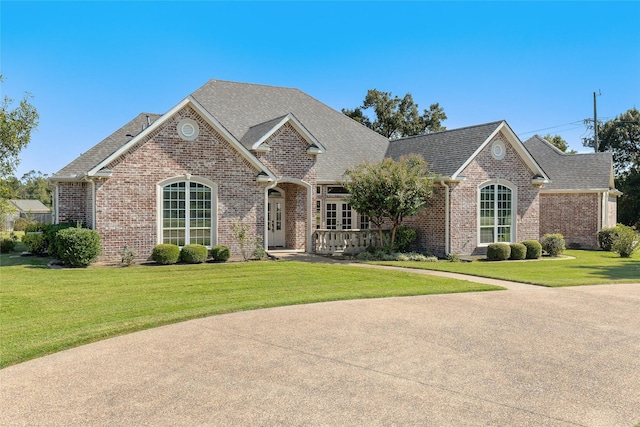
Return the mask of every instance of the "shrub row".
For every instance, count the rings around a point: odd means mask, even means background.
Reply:
[[[487,249],[487,259],[491,261],[513,260],[536,259],[540,258],[542,253],[542,246],[538,241],[532,240],[527,240],[520,243],[513,243],[509,244],[505,243],[494,243],[489,245]]]
[[[205,246],[197,244],[191,244],[185,245],[181,250],[177,245],[171,244],[157,244],[152,251],[151,259],[156,262],[164,265],[175,264],[179,261],[192,264],[199,263],[203,263],[207,261],[209,254],[213,261],[224,262],[230,258],[231,253],[229,248],[225,246],[215,246],[209,251]]]

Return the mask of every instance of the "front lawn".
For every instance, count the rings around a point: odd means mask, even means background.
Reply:
[[[2,253],[0,257],[0,368],[68,348],[135,331],[190,319],[231,312],[269,307],[337,300],[492,290],[501,288],[463,281],[412,274],[336,265],[303,263],[290,261],[162,266],[137,266],[125,268],[101,267],[55,270],[45,268],[46,258],[14,258]]]
[[[442,261],[431,263],[405,262],[374,262],[378,264],[389,265],[423,269],[445,271],[540,285],[552,287],[617,283],[640,283],[640,251],[631,258],[621,258],[615,253],[600,251],[568,250],[563,254],[574,259],[551,258],[544,257],[540,260],[530,261],[506,261],[498,262],[480,261],[456,263]]]

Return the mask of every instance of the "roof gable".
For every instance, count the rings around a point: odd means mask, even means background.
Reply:
[[[386,138],[299,90],[290,88],[214,80],[211,80],[192,94],[193,98],[220,121],[230,133],[243,143],[245,147],[255,144],[260,137],[277,127],[279,117],[284,120],[289,115],[288,122],[307,138],[315,138],[318,149],[326,152],[317,158],[316,167],[318,182],[339,182],[345,170],[364,161],[377,162],[383,160],[389,143]]]
[[[163,115],[157,114],[141,113],[132,120],[114,132],[106,138],[75,159],[53,175],[51,179],[70,178],[74,178],[84,175],[101,161],[109,156],[128,141],[135,135],[139,134],[152,123]]]
[[[308,144],[312,146],[310,149],[310,154],[322,154],[327,151],[324,147],[291,112],[285,116],[276,118],[249,128],[248,132],[244,135],[241,141],[244,146],[249,150],[261,152],[268,151],[269,147],[266,143],[272,135],[282,128],[288,123],[306,140]]]
[[[502,132],[519,155],[535,175],[539,175],[546,180],[547,176],[523,145],[505,121],[499,121],[483,124],[400,139],[391,142],[386,155],[395,159],[404,155],[419,154],[426,160],[433,172],[452,179],[458,179],[459,175],[494,138],[498,133]]]
[[[614,188],[613,157],[609,152],[574,154],[568,154],[564,153],[540,136],[536,135],[527,140],[524,144],[526,148],[551,178],[551,182],[544,187],[543,191],[604,191]]]

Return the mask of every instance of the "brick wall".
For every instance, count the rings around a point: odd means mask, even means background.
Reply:
[[[445,255],[445,193],[446,189],[436,182],[434,197],[429,200],[427,207],[416,216],[405,218],[402,224],[417,229],[417,245],[420,250],[429,252],[434,255],[441,257]]]
[[[487,145],[463,171],[460,175],[465,177],[464,181],[451,186],[450,230],[450,252],[458,254],[481,254],[486,253],[486,245],[482,246],[478,244],[478,190],[480,186],[491,180],[501,180],[514,188],[512,195],[512,202],[517,200],[515,241],[519,242],[528,239],[537,239],[539,235],[539,189],[530,183],[534,174],[522,160],[503,135],[498,135],[494,140],[499,138],[505,141],[506,153],[502,160],[498,160],[492,156],[491,151],[492,142]]]
[[[162,215],[157,209],[157,192],[158,184],[170,178],[191,176],[205,178],[217,184],[217,244],[228,245],[234,254],[239,254],[239,246],[231,232],[234,221],[252,225],[250,231],[262,242],[264,220],[263,215],[264,187],[256,183],[257,169],[252,166],[216,131],[203,120],[190,107],[186,107],[147,137],[147,139],[108,166],[113,172],[110,178],[96,185],[96,228],[103,240],[103,259],[113,259],[118,257],[118,251],[127,244],[136,248],[141,258],[149,257],[153,246],[161,241],[157,231],[157,222]],[[177,133],[177,123],[184,118],[190,118],[196,121],[201,129],[196,141],[183,141]]]
[[[250,232],[262,244],[264,229],[264,201],[265,187],[255,182],[258,171],[229,143],[190,107],[185,107],[139,143],[106,167],[112,171],[112,177],[95,182],[96,202],[96,229],[102,237],[102,260],[119,259],[118,252],[126,245],[134,246],[141,259],[148,259],[153,247],[161,241],[156,228],[162,212],[158,212],[158,184],[170,179],[179,177],[204,178],[217,184],[217,244],[228,245],[234,254],[239,254],[239,246],[232,234],[232,225],[236,222],[251,225]],[[258,155],[278,177],[308,182],[315,192],[315,157],[306,153],[308,146],[300,134],[288,124],[269,138],[270,152]],[[286,209],[287,245],[296,249],[304,248],[306,243],[307,187],[298,183],[281,184],[287,191]],[[91,183],[59,183],[59,208],[60,222],[69,219],[82,221],[90,226],[92,216]],[[198,138],[194,141],[184,141],[178,136],[177,123],[185,117],[197,121],[200,129]]]
[[[92,204],[90,199],[91,195],[91,185],[87,182],[61,182],[57,184],[58,186],[58,195],[57,202],[58,222],[63,223],[69,221],[79,221],[90,227],[92,222],[92,213],[91,215]]]
[[[548,233],[561,233],[565,238],[566,244],[577,243],[586,248],[597,248],[598,216],[598,210],[600,194],[596,193],[542,193],[540,197],[540,237]]]

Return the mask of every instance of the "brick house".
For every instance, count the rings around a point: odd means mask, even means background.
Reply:
[[[245,223],[267,248],[277,247],[316,252],[320,233],[333,233],[333,239],[349,239],[355,229],[368,230],[368,220],[351,209],[341,181],[345,170],[364,161],[374,162],[411,153],[422,154],[439,176],[440,190],[426,211],[406,222],[418,229],[421,247],[437,255],[482,253],[489,242],[534,239],[540,236],[542,188],[553,181],[504,121],[399,140],[392,142],[297,89],[211,80],[164,114],[141,114],[52,176],[55,222],[81,221],[101,234],[103,245],[102,259],[113,259],[126,244],[135,247],[142,258],[146,258],[157,243],[227,245],[237,254],[239,248],[231,233],[233,223]],[[610,193],[613,205],[607,212],[615,218],[615,193]]]
[[[597,232],[603,228],[616,226],[617,198],[621,193],[615,189],[612,153],[607,152],[576,154],[565,154],[547,141],[537,135],[524,142],[525,146],[549,175],[553,179],[540,190],[540,234],[551,233],[560,233],[564,235],[567,244],[575,244],[585,248],[598,248]]]

